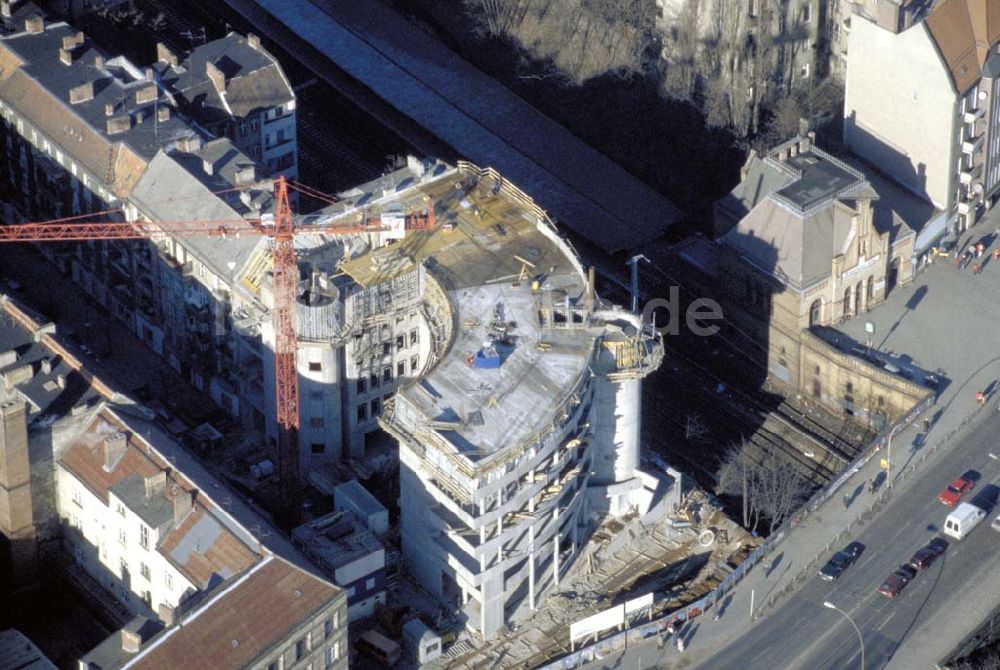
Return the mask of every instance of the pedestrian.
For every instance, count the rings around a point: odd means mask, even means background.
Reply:
[[[1000,247],[998,247],[998,248],[994,250],[993,255],[994,260],[1000,261]]]
[[[986,401],[986,397],[984,391],[977,391],[976,394],[977,403],[980,405],[984,405]]]
[[[765,578],[768,577],[770,573],[772,568],[772,564],[769,562],[763,564],[763,569]]]
[[[979,263],[973,263],[973,274],[979,274],[981,271],[981,267]]]
[[[981,241],[976,244],[976,247],[977,257],[981,257],[985,250],[985,245]]]
[[[931,423],[929,418],[924,417],[923,421],[923,425],[925,433],[929,432]]]

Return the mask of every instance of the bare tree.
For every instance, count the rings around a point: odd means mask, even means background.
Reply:
[[[761,449],[745,439],[742,443],[731,447],[720,469],[717,493],[741,497],[743,526],[755,532],[764,518],[769,522],[769,532],[776,530],[786,518],[805,502],[809,491],[808,483],[791,463]]]

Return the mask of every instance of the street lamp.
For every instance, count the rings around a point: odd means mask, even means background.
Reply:
[[[826,608],[833,609],[845,617],[855,630],[858,636],[861,652],[861,670],[865,669],[865,655],[864,641],[860,630],[849,615],[829,601],[824,601],[822,605]]]

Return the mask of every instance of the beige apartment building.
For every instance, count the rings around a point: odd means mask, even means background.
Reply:
[[[1000,102],[997,88],[1000,75],[1000,4],[992,0],[942,0],[938,2],[879,3],[879,14],[857,11],[850,16],[847,55],[844,140],[849,148],[906,188],[933,203],[943,214],[930,232],[936,233],[947,229],[959,232],[970,227],[995,200],[1000,184]]]

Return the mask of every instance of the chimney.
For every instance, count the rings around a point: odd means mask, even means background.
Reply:
[[[102,69],[104,66],[104,61],[103,56],[99,55],[95,55],[94,62],[94,68],[98,69]]]
[[[193,494],[190,492],[175,484],[172,488],[171,492],[174,512],[174,527],[179,526],[193,509]]]
[[[252,183],[256,180],[256,168],[253,164],[249,165],[238,167],[235,174],[235,180],[237,185],[244,185]]]
[[[260,49],[260,39],[256,34],[252,33],[247,33],[247,42],[250,47],[256,49]]]
[[[69,94],[70,104],[76,104],[94,99],[94,85],[92,81],[89,81],[85,83],[70,89]]]
[[[0,354],[0,367],[5,367],[12,364],[16,362],[18,358],[16,350],[10,349]]]
[[[104,440],[105,450],[105,460],[104,467],[105,471],[110,472],[114,469],[127,450],[127,437],[123,432],[117,431],[108,435]]]
[[[12,390],[17,386],[29,380],[33,377],[33,370],[31,365],[23,365],[9,371],[3,375],[6,390]]]
[[[66,385],[66,379],[63,374],[59,374],[56,378],[56,383],[57,387],[61,389],[65,389]]]
[[[212,162],[208,159],[203,159],[202,163],[205,174],[211,176],[214,172],[214,167]]]
[[[121,629],[122,651],[131,654],[135,654],[139,652],[142,641],[138,632],[132,631],[127,628]]]
[[[156,48],[157,62],[164,62],[175,68],[178,64],[178,60],[175,54],[163,43],[157,43]]]
[[[110,135],[114,135],[129,130],[131,127],[131,118],[128,114],[123,116],[113,117],[107,120],[107,133]]]
[[[78,32],[74,35],[70,36],[64,36],[62,39],[62,48],[69,50],[73,50],[74,48],[83,44],[85,40],[85,36],[83,32]]]
[[[145,495],[147,499],[157,497],[166,493],[167,472],[164,469],[155,474],[144,479],[145,489]]]
[[[34,14],[25,19],[25,32],[32,34],[38,34],[44,32],[44,22],[41,16]]]
[[[73,58],[71,50],[64,48],[60,48],[59,53],[59,58],[62,63],[67,66],[72,64]]]
[[[46,357],[41,360],[41,372],[46,375],[51,374],[52,368],[52,364],[51,359]]]
[[[168,121],[171,117],[171,110],[169,106],[163,105],[157,108],[157,121],[162,122]]]
[[[798,145],[799,144],[795,143],[789,147],[789,157],[793,157],[797,156],[798,152]]]
[[[135,99],[137,104],[140,105],[146,104],[155,101],[158,95],[158,89],[155,83],[138,89],[135,94]]]
[[[0,406],[0,534],[8,538],[0,552],[0,556],[12,569],[13,574],[8,577],[15,586],[26,586],[35,580],[37,572],[37,547],[33,514],[25,403],[20,402],[9,402]]]
[[[12,15],[11,10],[11,0],[0,0],[0,17],[7,19],[11,18]]]
[[[166,603],[160,603],[158,607],[158,614],[159,618],[166,628],[172,626],[175,620],[175,616],[176,608]]]
[[[221,93],[225,91],[226,85],[225,75],[223,73],[219,68],[209,61],[206,61],[206,74],[213,84],[218,92]]]
[[[106,103],[105,108],[105,115],[109,117],[113,115],[115,110],[115,103]]]

